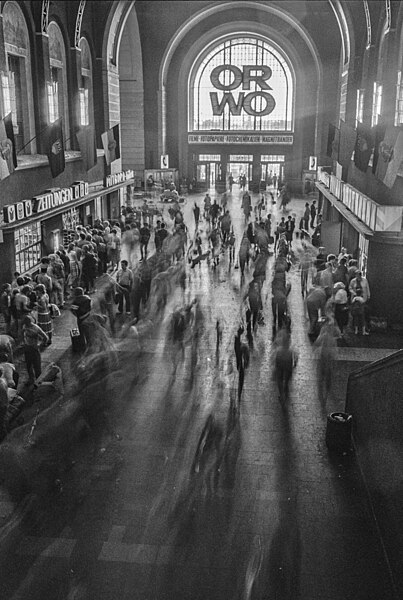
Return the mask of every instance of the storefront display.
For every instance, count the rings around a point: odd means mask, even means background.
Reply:
[[[17,270],[20,274],[33,273],[39,269],[41,258],[57,250],[62,246],[66,248],[74,238],[77,225],[81,224],[91,226],[96,218],[117,220],[126,201],[128,187],[133,185],[133,171],[130,170],[108,176],[105,181],[92,184],[91,188],[87,182],[73,182],[69,188],[46,190],[32,198],[4,206],[2,212],[3,221],[0,227],[0,250],[2,258],[0,262],[0,281],[11,281],[12,274]]]

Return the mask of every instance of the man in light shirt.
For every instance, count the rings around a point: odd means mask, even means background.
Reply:
[[[123,302],[125,301],[126,314],[131,314],[130,307],[130,293],[132,288],[133,282],[133,274],[132,270],[128,268],[128,261],[122,259],[121,264],[121,269],[118,271],[117,276],[119,302],[118,305],[118,314],[123,314]]]

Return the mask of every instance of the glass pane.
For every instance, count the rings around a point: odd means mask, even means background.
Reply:
[[[290,69],[284,56],[276,49],[262,39],[245,36],[226,40],[211,50],[200,63],[194,77],[191,92],[193,96],[193,114],[189,118],[190,129],[196,131],[200,130],[291,131],[293,123],[293,83]]]

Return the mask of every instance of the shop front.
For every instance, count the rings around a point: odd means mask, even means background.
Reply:
[[[229,189],[229,182],[231,178],[236,185],[245,176],[248,189],[254,192],[260,191],[285,180],[289,162],[292,154],[293,135],[288,136],[270,136],[271,143],[275,144],[272,150],[268,143],[257,146],[247,147],[215,146],[213,152],[206,146],[197,145],[191,153],[192,174],[195,181],[197,191],[202,192],[209,190],[215,190],[220,193]],[[191,145],[193,140],[207,140],[213,136],[192,136],[188,136]],[[225,139],[229,136],[215,136],[214,139],[219,138]],[[269,136],[255,136],[263,139]]]
[[[49,190],[33,198],[3,207],[3,222],[0,228],[0,250],[2,257],[0,264],[0,282],[11,281],[13,273],[32,274],[38,270],[41,258],[56,251],[61,247],[67,248],[69,243],[74,239],[75,229],[79,224],[92,226],[96,219],[105,220],[117,219],[126,200],[127,187],[133,184],[133,171],[128,171],[107,177],[105,181],[90,185],[86,181],[76,182],[67,188]]]

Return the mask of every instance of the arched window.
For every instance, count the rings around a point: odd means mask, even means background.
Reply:
[[[90,49],[88,42],[85,38],[81,38],[79,44],[81,52],[81,84],[79,89],[80,111],[80,125],[84,126],[92,123],[93,119],[93,95],[92,72],[92,59]]]
[[[293,79],[290,67],[286,58],[274,45],[259,37],[246,34],[242,36],[228,38],[203,53],[196,62],[190,75],[189,96],[189,131],[217,130],[224,131],[293,131]]]
[[[63,120],[63,129],[65,140],[65,147],[70,148],[69,137],[68,87],[67,82],[67,75],[65,45],[62,33],[58,24],[53,21],[48,26],[50,64],[50,80],[47,84],[48,108],[49,123],[53,123],[62,116]]]
[[[3,11],[3,24],[6,58],[6,70],[1,72],[1,86],[2,90],[4,115],[11,113],[16,147],[17,152],[28,153],[35,152],[35,143],[27,144],[34,136],[34,116],[30,50],[28,31],[24,16],[20,8],[16,2],[11,0],[5,3]]]

